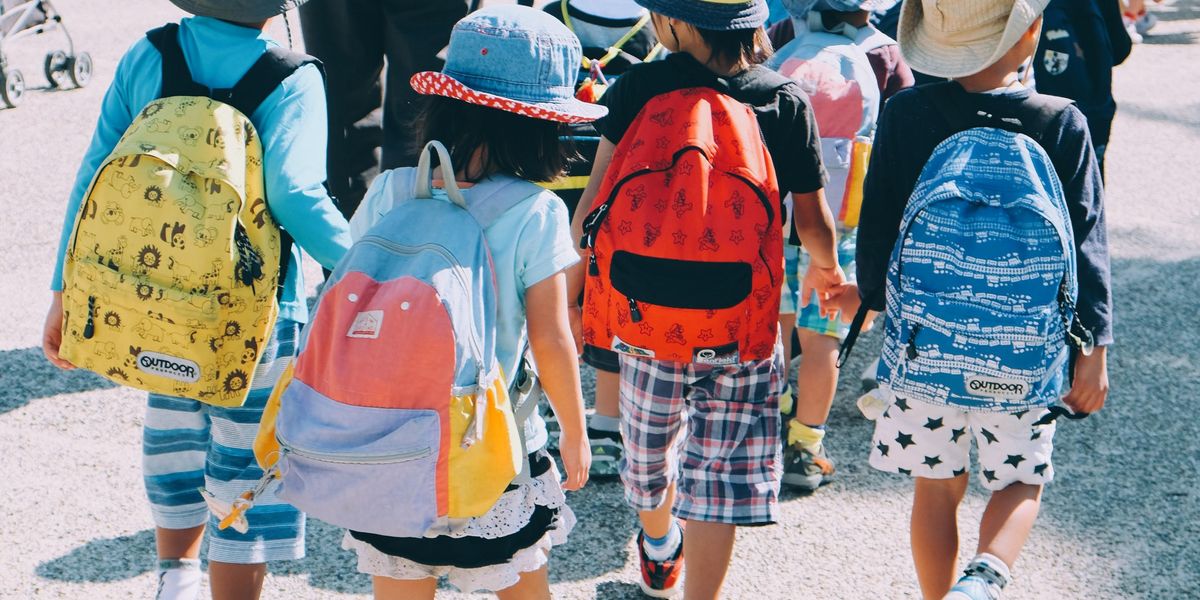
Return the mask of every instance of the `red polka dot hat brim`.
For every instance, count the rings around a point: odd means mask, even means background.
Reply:
[[[608,111],[607,107],[582,101],[572,97],[552,104],[546,103],[528,103],[474,90],[450,76],[439,72],[428,71],[416,73],[410,80],[410,84],[417,93],[424,95],[436,95],[455,99],[472,104],[488,107],[537,119],[565,123],[581,123],[594,121],[606,115]]]

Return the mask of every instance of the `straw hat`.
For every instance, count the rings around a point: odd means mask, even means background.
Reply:
[[[904,0],[898,27],[898,39],[903,57],[912,69],[929,75],[952,78],[975,74],[998,61],[1020,38],[1043,12],[1050,0]]]
[[[169,0],[175,5],[181,9],[192,14],[236,22],[251,23],[266,20],[304,4],[307,0]]]

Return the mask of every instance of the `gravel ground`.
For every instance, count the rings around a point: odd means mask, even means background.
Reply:
[[[1200,383],[1200,347],[1194,319],[1200,284],[1200,205],[1186,202],[1200,183],[1194,165],[1200,151],[1200,80],[1194,77],[1200,54],[1200,0],[1169,0],[1154,9],[1163,21],[1115,77],[1120,109],[1109,153],[1109,222],[1119,322],[1111,366],[1113,391],[1108,410],[1086,421],[1065,423],[1057,437],[1057,482],[1047,490],[1043,515],[1017,568],[1008,598],[1200,598],[1200,494],[1195,486],[1200,455],[1200,424],[1184,406]],[[143,396],[83,373],[58,373],[41,358],[39,336],[64,202],[117,59],[139,33],[178,15],[162,0],[102,1],[58,0],[78,44],[95,58],[96,78],[91,87],[76,91],[31,90],[20,109],[0,111],[0,205],[9,216],[0,223],[3,283],[0,294],[0,446],[0,598],[143,598],[152,595],[153,538],[140,480],[139,446]],[[829,447],[840,468],[837,481],[811,496],[785,496],[781,525],[742,531],[726,589],[729,598],[916,598],[917,592],[906,541],[910,485],[902,479],[870,471],[865,460],[871,425],[853,410],[856,381],[844,383],[831,418]],[[569,544],[554,553],[551,570],[556,598],[637,598],[633,513],[623,506],[619,484],[598,482],[570,499],[581,521]],[[352,557],[338,548],[339,531],[311,520],[307,560],[273,565],[263,598],[295,599],[367,596],[370,582],[354,571]],[[42,86],[41,57],[52,46],[37,39],[9,57],[33,86]],[[975,523],[986,497],[974,483],[962,513],[966,523]],[[872,335],[864,343],[850,372],[856,373],[878,342]],[[964,525],[963,556],[975,545],[972,528]]]

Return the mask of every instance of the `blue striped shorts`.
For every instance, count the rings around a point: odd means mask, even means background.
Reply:
[[[273,487],[259,497],[247,515],[249,530],[244,535],[232,529],[219,530],[198,490],[203,486],[221,500],[230,501],[253,486],[263,475],[254,458],[252,447],[265,405],[275,384],[295,353],[301,327],[297,322],[279,319],[271,338],[258,353],[259,366],[251,383],[251,392],[245,404],[238,408],[221,408],[192,400],[153,394],[149,395],[143,435],[143,473],[145,486],[156,526],[168,529],[187,529],[206,524],[209,537],[208,560],[226,563],[249,564],[304,558],[304,515],[291,506],[276,500]]]

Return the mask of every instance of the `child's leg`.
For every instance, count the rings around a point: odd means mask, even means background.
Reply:
[[[499,591],[495,594],[499,600],[551,600],[548,576],[548,566],[544,566],[537,570],[522,573],[517,584],[504,590]]]
[[[1002,490],[994,492],[985,510],[980,525],[978,552],[990,554],[1001,559],[1010,567],[1014,564],[1032,529],[1039,512],[1041,495],[1043,486],[1015,483]]]
[[[910,535],[914,565],[924,597],[940,600],[955,581],[958,544],[957,509],[966,489],[972,437],[970,433],[969,414],[955,407],[930,404],[898,397],[876,421],[869,461],[872,467],[883,471],[903,474],[915,478],[915,488],[910,523]]]
[[[272,486],[255,499],[255,506],[245,513],[250,529],[245,535],[232,529],[219,530],[215,516],[210,517],[208,554],[210,577],[214,600],[252,600],[258,597],[265,574],[265,562],[300,559],[304,556],[304,514],[275,497],[276,488]],[[243,406],[236,408],[208,407],[212,431],[205,477],[206,488],[219,499],[228,502],[256,485],[264,474],[256,463],[251,447],[267,400],[286,364],[293,358],[300,325],[280,319],[271,337],[261,350],[250,394]]]
[[[916,478],[910,526],[913,559],[922,593],[925,598],[940,599],[946,594],[957,579],[957,556],[959,545],[957,522],[957,509],[963,498],[968,482],[966,473],[950,479],[931,479],[920,477]]]
[[[417,580],[400,580],[375,575],[372,579],[374,596],[375,600],[412,600],[431,599],[435,598],[438,580],[434,578],[429,578]]]
[[[686,521],[685,538],[685,587],[687,598],[717,598],[726,574],[734,546],[736,526],[770,524],[778,519],[778,499],[782,462],[780,438],[781,422],[778,404],[784,373],[782,348],[777,346],[773,358],[741,365],[736,369],[689,364],[692,384],[686,389],[689,421],[678,486],[677,515]]]
[[[794,420],[813,428],[823,427],[828,417],[836,391],[838,379],[838,371],[836,364],[840,344],[837,338],[819,333],[801,327],[798,332],[803,354],[798,370],[798,388],[794,392],[796,396],[797,408]]]
[[[615,477],[619,472],[619,463],[622,457],[622,451],[620,429],[620,363],[616,353],[589,346],[584,351],[584,360],[595,369],[596,376],[595,383],[594,413],[588,418],[587,431],[592,453],[590,476],[597,479]]]
[[[735,541],[736,527],[731,524],[689,520],[685,523],[687,535],[684,540],[684,556],[689,557],[684,582],[685,598],[692,599],[717,598],[730,565]]]
[[[192,400],[150,394],[148,398],[143,433],[143,478],[156,530],[156,544],[159,561],[157,599],[162,600],[195,600],[198,596],[202,577],[199,556],[208,516],[207,506],[197,490],[204,485],[205,454],[210,442],[210,422],[205,405]]]
[[[672,363],[622,356],[620,381],[621,427],[624,449],[624,459],[621,466],[621,479],[625,487],[626,500],[638,512],[647,535],[658,539],[670,532],[672,521],[670,512],[674,502],[675,480],[677,476],[677,447],[684,429],[683,410],[684,383],[682,366]]]

